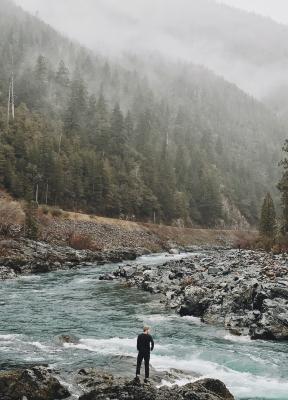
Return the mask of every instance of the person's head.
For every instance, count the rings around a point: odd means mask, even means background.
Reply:
[[[144,334],[149,334],[149,332],[150,328],[146,326],[144,326],[143,330]]]

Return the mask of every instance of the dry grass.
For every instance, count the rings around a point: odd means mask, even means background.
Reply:
[[[67,219],[75,221],[87,221],[94,222],[99,224],[112,225],[120,227],[127,230],[132,231],[143,230],[143,225],[140,223],[112,218],[98,216],[81,213],[71,212],[67,212]]]
[[[249,243],[255,240],[257,236],[257,231],[226,230],[214,229],[187,228],[182,228],[164,225],[157,225],[145,223],[128,221],[111,218],[89,215],[83,213],[67,212],[67,219],[74,221],[88,221],[103,225],[114,226],[126,231],[138,233],[143,232],[157,236],[159,240],[163,243],[163,248],[169,242],[173,242],[178,245],[186,246],[193,245],[202,245],[206,244],[217,245],[225,245],[229,243],[237,248],[240,244],[243,248],[247,247]]]
[[[0,234],[4,236],[14,236],[17,232],[19,233],[24,224],[25,220],[25,214],[19,203],[15,201],[11,201],[10,199],[6,198],[0,198]]]
[[[188,228],[181,228],[169,226],[159,225],[145,224],[146,227],[152,232],[160,237],[164,241],[173,241],[180,245],[186,246],[193,245],[213,244],[216,245],[226,245],[228,242],[235,247],[239,240],[251,240],[257,237],[257,231],[224,230],[212,229]]]
[[[42,240],[46,240],[55,243],[62,243],[66,242],[76,249],[95,249],[121,247],[146,247],[153,251],[158,251],[173,246],[208,245],[225,245],[229,244],[236,247],[241,246],[242,248],[249,247],[249,243],[254,243],[257,237],[257,232],[251,231],[187,228],[183,228],[171,226],[135,222],[80,213],[64,211],[58,208],[45,206],[40,206],[38,210],[38,218],[41,226],[42,236]],[[13,201],[8,195],[0,193],[0,232],[2,225],[2,230],[7,232],[14,223],[23,224],[25,215],[22,210],[20,203]]]

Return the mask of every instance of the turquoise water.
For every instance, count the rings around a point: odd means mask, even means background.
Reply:
[[[88,266],[79,270],[54,272],[42,275],[27,276],[13,281],[0,282],[0,300],[1,314],[0,337],[0,367],[5,368],[32,363],[46,363],[66,371],[88,366],[106,368],[114,372],[134,375],[135,340],[143,324],[150,324],[156,344],[155,350],[152,354],[151,363],[156,370],[165,371],[176,369],[183,371],[176,383],[183,384],[197,376],[218,378],[225,382],[237,399],[288,400],[288,343],[252,342],[248,338],[234,337],[222,329],[203,325],[197,318],[180,318],[160,304],[158,298],[134,288],[127,288],[116,282],[103,282],[98,279],[100,273],[118,268],[114,265]],[[164,255],[140,257],[136,263],[156,264],[168,259]],[[62,334],[74,335],[81,340],[76,344],[61,344],[57,338]]]

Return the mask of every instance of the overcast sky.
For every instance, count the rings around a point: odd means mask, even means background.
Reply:
[[[160,43],[163,54],[173,46],[171,39],[164,44],[166,38],[159,36],[159,27],[164,20],[170,26],[177,26],[188,25],[190,20],[189,10],[192,0],[182,0],[182,7],[179,7],[180,3],[176,0],[46,0],[13,0],[25,9],[37,15],[61,32],[98,51],[131,50],[136,42],[141,44],[143,50],[145,50],[145,40],[150,40],[149,47],[159,48]],[[288,0],[207,0],[213,2],[220,2],[268,16],[280,22],[288,24]],[[177,53],[180,58],[188,50],[174,43],[174,47],[177,46]],[[188,13],[183,13],[183,8],[187,9]],[[146,34],[141,36],[141,32]]]
[[[272,18],[280,22],[288,24],[288,0],[214,0],[219,2],[226,3],[233,6],[258,13]],[[18,0],[14,0],[19,4],[28,10],[34,12],[39,11],[41,17],[51,23],[55,22],[55,13],[56,9],[65,10],[74,13],[77,8],[85,8],[86,3],[91,5],[91,0]],[[94,3],[104,3],[100,0],[94,0]],[[135,5],[142,0],[134,0]],[[118,1],[121,3],[121,0]]]
[[[219,1],[221,0],[217,1],[220,2],[225,3],[235,7],[240,8],[270,17],[275,20],[282,23],[288,24],[288,0],[225,0]]]

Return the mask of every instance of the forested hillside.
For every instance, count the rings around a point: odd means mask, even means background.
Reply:
[[[258,220],[260,199],[267,190],[273,190],[273,182],[277,182],[277,169],[284,132],[274,116],[263,105],[204,68],[188,64],[167,63],[159,58],[142,59],[129,55],[115,62],[96,55],[63,37],[42,22],[19,9],[8,0],[0,0],[0,184],[17,198],[33,198],[42,203],[109,216],[163,222],[175,222],[211,226],[249,222],[254,225]],[[15,119],[7,123],[7,106],[9,82],[13,70],[15,83]]]

